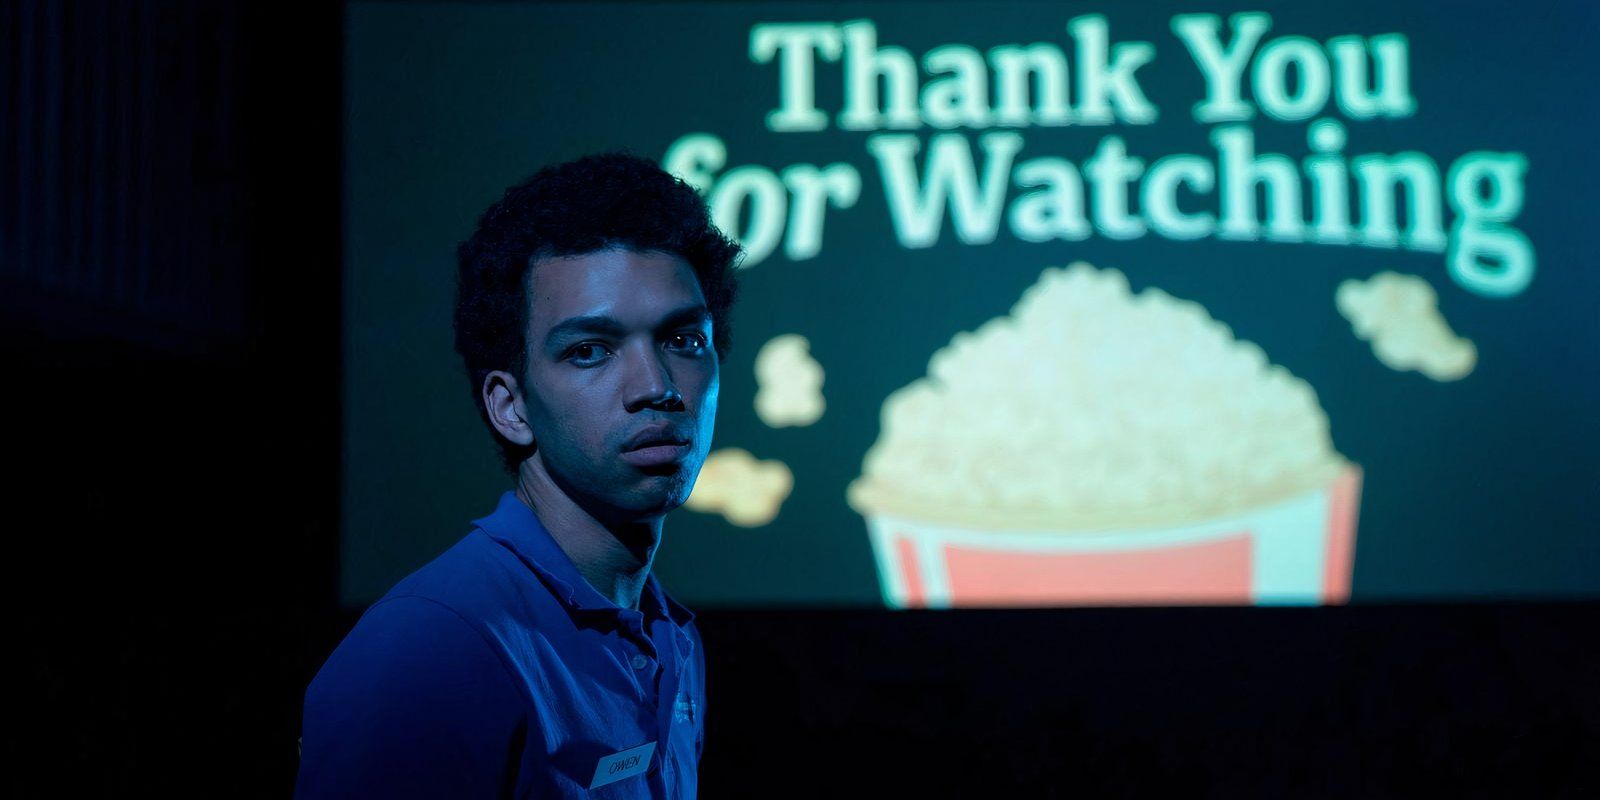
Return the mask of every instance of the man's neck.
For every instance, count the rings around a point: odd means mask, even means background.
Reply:
[[[559,489],[544,470],[525,463],[519,472],[516,491],[517,497],[532,510],[588,583],[619,607],[637,610],[661,535],[664,518],[658,517],[646,521],[608,524],[597,518]]]

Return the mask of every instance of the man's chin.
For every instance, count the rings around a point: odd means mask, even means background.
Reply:
[[[683,505],[687,500],[692,487],[684,484],[679,475],[671,475],[647,480],[641,485],[629,504],[628,509],[641,518],[662,516]]]

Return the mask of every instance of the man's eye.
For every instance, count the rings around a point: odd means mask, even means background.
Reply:
[[[576,356],[578,361],[598,361],[602,356],[600,355],[585,355],[590,353],[597,352],[602,354],[606,352],[606,348],[596,343],[584,343],[574,347],[567,352],[569,357]]]
[[[672,338],[672,342],[680,348],[695,351],[701,350],[707,345],[704,337],[697,333],[681,333],[676,335]]]

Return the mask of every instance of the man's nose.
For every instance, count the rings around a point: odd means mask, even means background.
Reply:
[[[633,412],[651,407],[663,410],[677,410],[682,404],[682,397],[676,386],[666,362],[666,356],[652,344],[632,349],[627,356],[629,379],[626,400],[626,411]]]

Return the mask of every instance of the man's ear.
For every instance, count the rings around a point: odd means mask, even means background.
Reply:
[[[526,407],[517,379],[508,372],[496,370],[486,374],[482,390],[482,397],[490,423],[501,436],[514,443],[525,447],[535,445],[534,435],[527,421]]]

